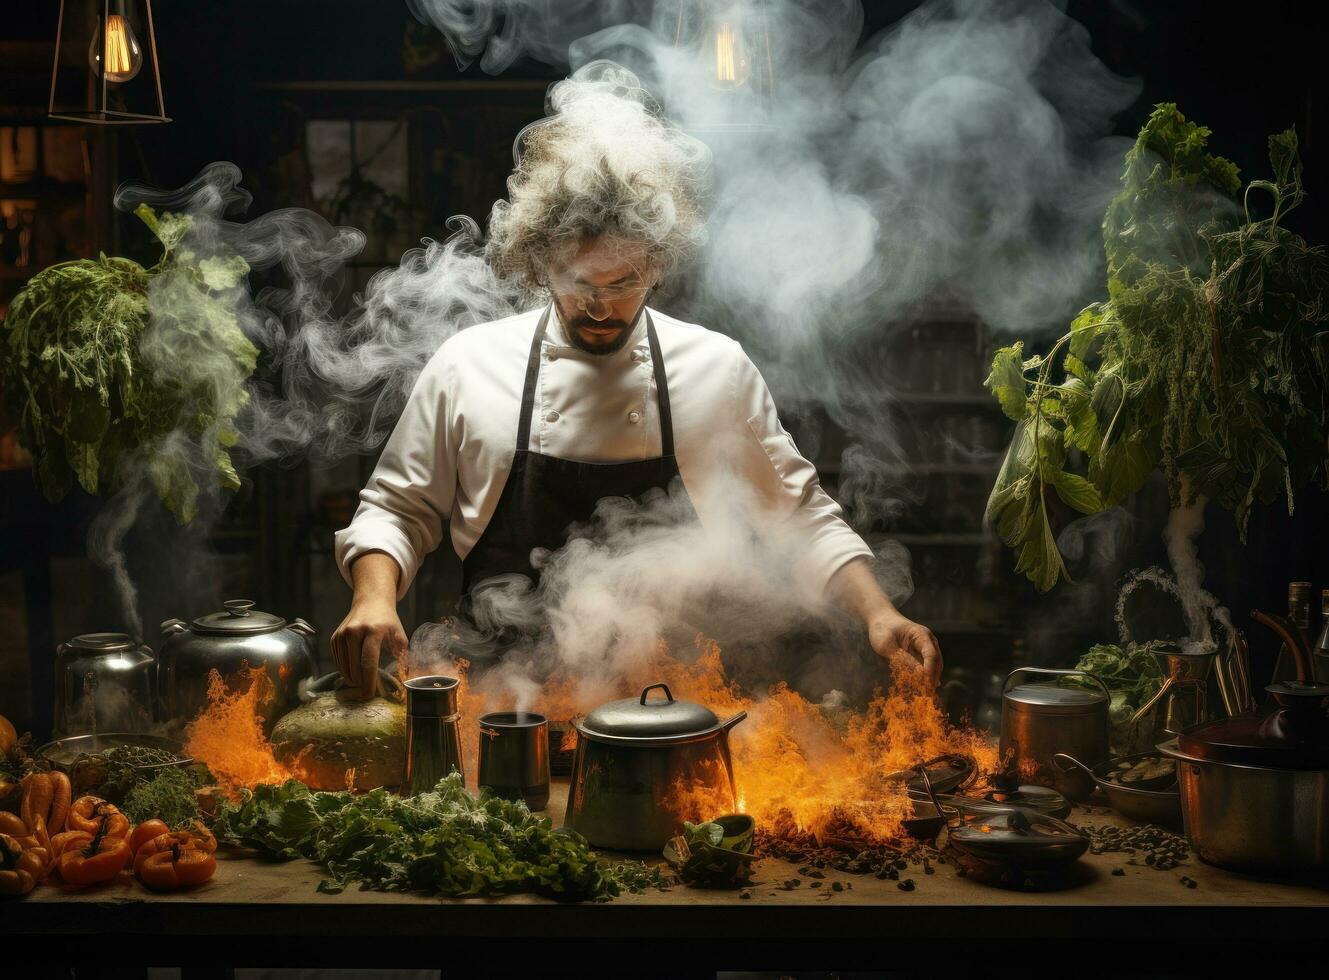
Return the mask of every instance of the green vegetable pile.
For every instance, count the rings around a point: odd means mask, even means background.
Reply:
[[[1136,711],[1158,691],[1162,683],[1162,667],[1154,653],[1155,644],[1130,644],[1125,649],[1114,644],[1093,645],[1078,661],[1075,668],[1092,674],[1104,682],[1110,693],[1109,711],[1111,752],[1115,756],[1128,755],[1152,749],[1154,726],[1149,716],[1134,724],[1130,721]],[[1066,681],[1091,690],[1099,690],[1091,681],[1069,677]]]
[[[1326,477],[1329,433],[1329,257],[1281,224],[1304,197],[1295,131],[1289,130],[1268,139],[1273,179],[1251,181],[1238,203],[1241,184],[1234,164],[1206,151],[1209,130],[1186,120],[1173,104],[1158,105],[1126,157],[1121,191],[1110,203],[1103,223],[1109,298],[1084,309],[1046,355],[1024,358],[1022,342],[997,350],[987,384],[1006,414],[1019,424],[988,503],[987,516],[1004,542],[1017,551],[1017,568],[1045,592],[1066,572],[1047,509],[1051,491],[1071,508],[1090,515],[1115,505],[1138,489],[1156,466],[1166,473],[1172,506],[1190,505],[1203,496],[1234,512],[1243,540],[1251,506],[1284,496],[1291,511],[1295,489]],[[1262,219],[1251,213],[1256,191],[1271,198],[1271,213]]]
[[[200,255],[187,245],[192,219],[185,215],[156,214],[144,204],[135,211],[161,243],[164,252],[155,266],[146,269],[130,259],[102,256],[56,264],[36,274],[13,300],[0,332],[0,360],[5,412],[17,422],[20,441],[33,455],[35,478],[48,500],[59,500],[77,483],[90,493],[112,491],[144,467],[160,498],[183,524],[195,517],[200,479],[236,490],[240,483],[228,451],[238,438],[232,420],[249,398],[243,383],[254,371],[258,352],[241,330],[230,295],[250,270],[242,257],[232,254]]]
[[[130,821],[137,824],[158,817],[173,829],[185,827],[201,816],[197,803],[196,791],[206,782],[198,767],[172,767],[161,770],[149,780],[138,782],[126,792],[118,805]]]
[[[298,781],[246,790],[239,805],[223,804],[214,827],[219,839],[256,849],[273,859],[311,858],[329,873],[319,890],[336,893],[354,881],[375,889],[394,891],[418,890],[449,897],[473,897],[529,892],[564,901],[608,900],[624,890],[640,891],[649,885],[664,885],[663,877],[635,863],[613,868],[602,865],[585,840],[576,834],[554,830],[549,819],[532,815],[524,804],[487,796],[476,800],[467,791],[456,773],[440,781],[432,792],[404,798],[380,788],[359,796],[346,792],[314,792]]]

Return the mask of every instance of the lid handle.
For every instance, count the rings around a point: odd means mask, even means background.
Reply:
[[[227,600],[222,604],[229,614],[235,617],[243,617],[248,616],[255,605],[254,600],[240,599]]]
[[[1011,679],[1017,675],[1023,673],[1050,675],[1059,677],[1070,676],[1081,676],[1089,678],[1097,684],[1105,695],[1109,703],[1111,702],[1111,693],[1101,679],[1089,672],[1077,669],[1066,669],[1031,667],[1017,667],[1008,674],[1002,688],[1002,696],[1008,691]]]
[[[663,690],[668,702],[672,702],[675,700],[667,684],[663,683],[657,683],[649,686],[644,689],[641,694],[639,703],[644,706],[647,702],[647,696],[649,692],[657,688]],[[735,720],[742,720],[740,718]]]

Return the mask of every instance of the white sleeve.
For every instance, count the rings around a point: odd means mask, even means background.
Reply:
[[[783,522],[801,538],[797,572],[817,595],[823,595],[831,576],[847,562],[857,557],[873,558],[873,551],[843,519],[841,508],[822,488],[814,465],[801,455],[789,433],[781,425],[773,398],[758,369],[741,349],[737,350],[734,387],[739,429],[745,425],[764,454],[764,460],[755,454],[742,467],[753,484],[760,503],[769,509],[767,516]]]
[[[365,488],[361,492],[359,506],[350,525],[335,535],[335,557],[344,579],[351,584],[350,564],[366,552],[381,551],[394,559],[400,568],[398,599],[407,591],[425,555],[437,547],[452,511],[457,481],[457,441],[450,417],[450,369],[440,350],[422,372]]]

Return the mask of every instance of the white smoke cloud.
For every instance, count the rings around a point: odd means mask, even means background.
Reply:
[[[459,58],[495,73],[526,57],[570,71],[609,56],[637,72],[674,118],[706,139],[715,155],[709,241],[692,274],[667,284],[663,306],[740,339],[760,366],[787,417],[806,418],[820,409],[851,437],[840,480],[850,515],[860,527],[892,520],[909,494],[909,477],[891,408],[900,380],[885,340],[942,295],[1003,331],[1063,320],[1101,281],[1099,224],[1126,141],[1109,136],[1112,116],[1131,101],[1137,88],[1097,62],[1084,29],[1050,3],[931,2],[859,47],[863,11],[856,0],[780,0],[762,6],[776,86],[765,93],[754,83],[737,98],[707,81],[704,56],[673,44],[684,3],[499,0],[408,0],[417,17],[447,33]],[[454,331],[528,307],[534,300],[495,280],[479,253],[474,225],[462,224],[446,242],[429,242],[374,278],[347,318],[332,312],[340,269],[363,245],[363,235],[293,208],[241,221],[248,200],[234,166],[215,163],[182,190],[167,195],[136,184],[122,189],[116,204],[187,210],[194,218],[191,247],[238,252],[268,285],[238,299],[245,332],[264,353],[239,426],[238,464],[368,452],[385,438],[424,362]],[[602,510],[596,532],[551,555],[539,596],[509,586],[494,590],[478,614],[519,631],[536,621],[529,602],[542,599],[559,649],[578,671],[637,652],[677,614],[689,625],[705,610],[712,635],[745,633],[756,650],[825,612],[818,597],[789,600],[791,585],[770,556],[793,544],[768,534],[756,549],[738,523],[704,541],[655,533],[651,518]],[[901,602],[913,589],[907,552],[896,544],[883,553],[877,573]],[[694,599],[736,592],[733,616]],[[817,661],[804,672],[828,679],[851,668]]]

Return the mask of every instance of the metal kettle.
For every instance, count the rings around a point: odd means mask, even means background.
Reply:
[[[90,633],[79,635],[57,647],[55,666],[55,700],[52,738],[56,739],[83,734],[149,731],[153,723],[155,661],[149,648],[136,642],[125,633]]]
[[[207,704],[209,676],[214,669],[231,687],[245,669],[263,667],[274,690],[274,697],[262,706],[265,734],[269,734],[277,718],[300,705],[300,684],[314,675],[315,665],[310,639],[317,631],[303,619],[288,620],[255,609],[252,600],[227,600],[223,611],[199,617],[189,623],[175,618],[161,623],[163,641],[158,656],[158,695],[160,718],[166,722],[192,720]]]

